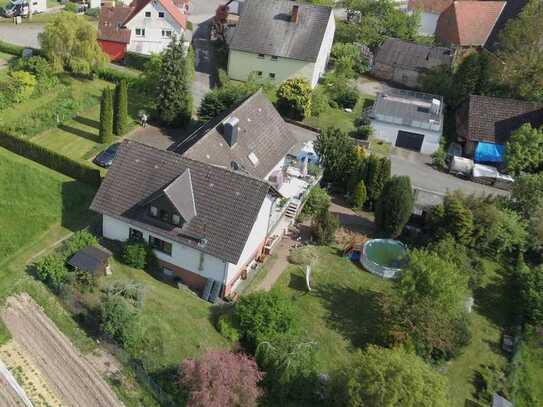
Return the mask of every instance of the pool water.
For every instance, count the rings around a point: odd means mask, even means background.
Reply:
[[[373,240],[370,244],[366,246],[367,254],[368,258],[380,265],[388,267],[401,268],[406,262],[406,251],[404,246],[399,242],[391,240]]]

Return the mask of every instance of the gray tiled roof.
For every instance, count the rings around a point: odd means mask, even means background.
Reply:
[[[453,53],[451,49],[443,47],[438,47],[413,43],[392,38],[386,40],[378,49],[375,56],[375,63],[379,63],[389,65],[401,66],[415,70],[420,71],[428,70],[438,66],[445,66],[450,67],[453,60]]]
[[[177,153],[161,150],[132,141],[124,141],[119,147],[116,158],[91,205],[92,210],[127,222],[135,227],[141,227],[158,236],[162,236],[199,250],[233,264],[237,263],[245,245],[262,204],[270,189],[268,184],[257,179],[214,166],[184,158]],[[146,210],[139,204],[148,201],[150,197],[163,190],[188,169],[190,169],[191,179],[196,209],[196,215],[181,228],[151,220],[145,216]],[[201,239],[207,239],[207,244],[203,247],[197,246]]]
[[[258,91],[232,110],[222,114],[198,129],[186,139],[174,146],[173,150],[188,158],[199,161],[231,169],[233,161],[239,163],[243,171],[262,180],[271,171],[296,143],[296,139],[292,134],[289,127],[268,99],[262,92]],[[237,143],[230,147],[222,134],[222,124],[228,117],[235,117],[239,119],[239,127]],[[249,158],[249,153],[254,153],[258,159],[258,165],[254,164]]]
[[[312,62],[316,61],[332,11],[330,7],[303,4],[299,5],[299,20],[296,24],[290,20],[291,11],[293,6],[299,4],[289,0],[246,0],[240,19],[229,45],[231,49],[248,52],[282,57]]]
[[[512,132],[519,128],[525,123],[529,123],[535,127],[543,126],[543,104],[512,99],[475,95],[471,95],[469,99],[458,111],[457,115],[458,131],[459,135],[469,140],[503,144],[508,140]]]

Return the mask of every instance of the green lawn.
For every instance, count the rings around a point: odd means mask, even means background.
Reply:
[[[275,286],[290,298],[301,318],[303,331],[318,344],[317,362],[323,371],[331,371],[349,360],[353,351],[373,342],[376,334],[376,321],[378,317],[377,301],[380,294],[391,288],[390,283],[366,272],[351,262],[339,256],[336,248],[321,247],[314,249],[314,262],[311,285],[314,291],[308,292],[305,285],[304,271],[298,266],[290,266],[283,274]],[[477,306],[471,315],[473,339],[459,357],[441,368],[445,373],[449,382],[450,396],[453,407],[464,407],[466,398],[473,399],[474,388],[473,379],[475,372],[484,364],[493,364],[501,368],[505,367],[506,359],[500,350],[501,326],[507,313],[508,304],[500,303],[502,278],[496,272],[476,297]]]
[[[336,109],[329,107],[326,111],[322,112],[317,116],[313,116],[305,119],[304,123],[313,127],[324,129],[330,127],[338,128],[348,133],[355,129],[355,120],[360,117],[364,108],[371,104],[373,98],[361,95],[357,103],[352,112],[347,112],[341,109]]]
[[[201,299],[189,290],[181,290],[166,283],[156,279],[146,272],[128,267],[114,260],[112,266],[113,274],[102,281],[102,285],[117,281],[127,282],[132,281],[140,283],[144,288],[145,297],[143,312],[143,324],[154,331],[163,338],[163,353],[152,353],[152,358],[159,365],[158,369],[176,369],[178,364],[187,357],[194,357],[209,349],[227,348],[229,344],[218,332],[212,324],[212,308],[211,304]]]
[[[33,136],[42,129],[44,120],[55,121],[55,117],[51,118],[43,117],[46,113],[51,111],[51,106],[56,106],[60,103],[70,103],[77,102],[83,105],[87,105],[88,108],[99,103],[99,98],[104,87],[113,85],[108,82],[98,79],[94,80],[78,79],[73,78],[67,75],[62,75],[60,84],[38,96],[34,96],[27,100],[21,103],[13,105],[0,111],[0,126],[8,127],[22,130],[26,136]],[[70,119],[70,117],[59,117],[58,119],[62,122]]]
[[[317,360],[320,370],[331,371],[348,361],[353,350],[372,341],[376,316],[376,301],[380,293],[389,289],[390,283],[368,273],[350,261],[337,255],[336,248],[320,247],[314,250],[314,264],[311,275],[313,291],[308,292],[305,286],[305,279],[302,267],[290,266],[275,285],[278,289],[292,299],[292,303],[299,312],[303,329],[308,337],[318,342]]]
[[[0,266],[10,256],[48,230],[52,225],[59,223],[65,228],[70,228],[79,222],[80,218],[87,214],[87,209],[94,191],[90,188],[0,148],[0,231]]]

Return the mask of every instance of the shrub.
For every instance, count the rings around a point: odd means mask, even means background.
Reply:
[[[33,93],[36,87],[37,83],[36,77],[32,74],[28,72],[24,71],[10,71],[8,78],[8,89],[10,93],[10,97],[15,103],[19,103],[28,99]]]
[[[269,340],[278,334],[293,333],[297,328],[298,321],[293,308],[288,298],[273,290],[269,292],[258,292],[243,296],[235,306],[234,315],[239,325],[241,340],[248,349],[254,352],[258,344],[263,341]]]
[[[313,91],[311,97],[311,112],[312,116],[318,116],[322,113],[329,109],[329,105],[330,101],[326,91],[322,86],[317,86]]]
[[[440,169],[444,169],[447,167],[446,162],[446,158],[447,154],[445,150],[441,144],[440,146],[432,155],[432,163],[435,167]]]
[[[17,154],[25,157],[71,177],[94,186],[99,186],[101,182],[100,171],[92,167],[88,164],[77,161],[41,146],[35,144],[30,141],[21,138],[4,131],[0,130],[0,146],[1,146]]]
[[[141,338],[141,332],[139,324],[139,311],[129,303],[123,296],[114,295],[112,296],[105,296],[101,304],[100,313],[100,325],[101,331],[127,350],[130,350],[137,346]]]
[[[339,220],[337,216],[333,214],[327,209],[321,209],[316,215],[313,220],[311,228],[311,232],[313,237],[318,244],[325,245],[333,243],[335,240],[335,233],[339,226]]]
[[[305,204],[303,210],[304,214],[314,215],[322,210],[327,210],[330,206],[331,202],[331,198],[327,191],[319,186],[315,186],[309,193]]]
[[[256,362],[246,354],[226,351],[208,351],[200,360],[190,359],[184,360],[179,369],[180,376],[179,380],[181,385],[189,391],[187,407],[257,407],[257,401],[262,395],[262,390],[257,386],[264,376],[258,369]]]
[[[13,55],[21,57],[24,49],[26,48],[24,47],[13,44],[0,41],[0,52],[2,52]]]
[[[311,264],[315,261],[318,254],[314,249],[314,247],[310,246],[305,246],[291,250],[288,256],[288,261],[293,264],[302,266]]]
[[[358,209],[362,209],[367,199],[367,193],[365,185],[363,180],[362,180],[356,185],[352,198],[352,203],[353,207]]]
[[[334,89],[332,98],[340,107],[345,108],[353,109],[358,101],[359,95],[358,91],[356,89],[345,86],[340,86],[338,89]]]
[[[310,84],[303,78],[296,78],[287,80],[280,85],[277,91],[277,105],[278,109],[282,115],[295,120],[301,120],[307,117],[311,116],[312,107],[311,104],[311,94],[312,92]]]
[[[386,182],[377,202],[375,210],[375,221],[379,231],[388,237],[396,237],[400,234],[411,215],[413,207],[414,200],[409,177],[401,176],[394,176]]]
[[[57,83],[57,79],[50,65],[46,59],[40,56],[33,56],[29,58],[17,58],[10,69],[17,71],[24,71],[34,74],[40,84],[48,87]]]
[[[130,304],[139,309],[142,309],[144,305],[144,287],[140,284],[133,281],[127,282],[116,282],[111,285],[107,286],[104,291],[107,296],[120,296],[127,300]]]
[[[127,52],[125,55],[124,60],[124,64],[129,67],[139,70],[143,71],[151,56],[147,55],[133,52]]]
[[[124,80],[129,84],[135,83],[139,80],[138,76],[130,72],[118,70],[114,68],[105,67],[98,69],[97,74],[100,79],[111,82],[121,82],[119,81]]]
[[[98,18],[100,13],[100,8],[98,7],[94,7],[96,8],[90,8],[85,11],[85,15],[89,17],[96,18]]]
[[[65,261],[63,257],[56,255],[49,255],[42,258],[35,263],[34,268],[35,274],[38,279],[43,282],[51,288],[58,291],[62,288],[68,277],[68,271],[65,265]]]
[[[69,258],[73,256],[77,252],[83,248],[89,246],[94,246],[98,245],[98,240],[93,234],[86,230],[82,230],[77,232],[69,239],[65,242],[63,250],[63,254],[65,258]]]
[[[78,6],[76,3],[69,1],[71,2],[67,2],[65,5],[64,11],[73,13],[77,13],[78,11]]]
[[[130,241],[125,243],[122,250],[122,259],[123,263],[131,267],[138,269],[145,270],[147,266],[148,262],[149,249],[144,242],[136,242]]]
[[[218,330],[221,334],[224,337],[228,340],[232,342],[238,342],[240,338],[240,334],[238,330],[235,325],[235,320],[231,314],[222,314],[219,318],[217,325]]]

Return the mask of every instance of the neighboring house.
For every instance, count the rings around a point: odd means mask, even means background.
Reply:
[[[443,66],[450,68],[453,62],[454,52],[448,48],[417,44],[396,39],[387,39],[377,50],[375,54],[372,70],[372,74],[377,78],[397,83],[408,87],[415,88],[419,85],[421,75],[439,66]]]
[[[438,20],[441,13],[447,9],[453,2],[453,0],[409,0],[408,5],[408,11],[412,13],[417,11],[420,15],[420,19],[419,34],[425,36],[434,36],[436,29]]]
[[[472,95],[458,110],[456,114],[456,123],[458,139],[464,145],[464,155],[475,158],[475,161],[502,163],[503,159],[504,145],[509,139],[512,133],[525,123],[529,123],[535,127],[543,126],[543,104],[511,99]]]
[[[444,107],[443,98],[440,96],[417,92],[391,89],[385,93],[380,93],[368,113],[374,132],[374,136],[378,139],[389,143],[396,147],[400,147],[427,154],[432,154],[438,149],[443,129]]]
[[[231,79],[246,81],[252,73],[262,80],[269,80],[279,83],[290,78],[303,77],[314,87],[325,70],[331,51],[335,29],[335,22],[332,8],[307,4],[300,4],[287,0],[246,0],[241,12],[240,20],[229,42],[228,74]]]
[[[148,54],[159,53],[167,47],[173,36],[179,37],[188,35],[186,29],[187,23],[185,9],[181,9],[174,4],[172,0],[134,0],[130,6],[120,5],[113,7],[101,7],[98,31],[98,41],[106,54],[114,61],[122,59],[127,51]],[[183,7],[183,3],[178,3]]]
[[[182,142],[173,146],[170,151],[163,151],[131,141],[126,141],[120,146],[114,161],[90,208],[103,215],[103,234],[106,238],[125,241],[131,238],[141,238],[153,247],[165,275],[180,278],[182,282],[198,292],[206,299],[228,295],[263,252],[269,253],[274,243],[278,241],[300,209],[303,199],[318,179],[306,175],[295,157],[305,144],[304,138],[294,134],[262,92],[257,92],[237,106],[201,127]]]
[[[506,1],[454,1],[440,16],[437,23],[436,34],[436,39],[441,43],[447,45],[454,45],[462,47],[480,47],[484,46],[491,34],[505,6]]]

